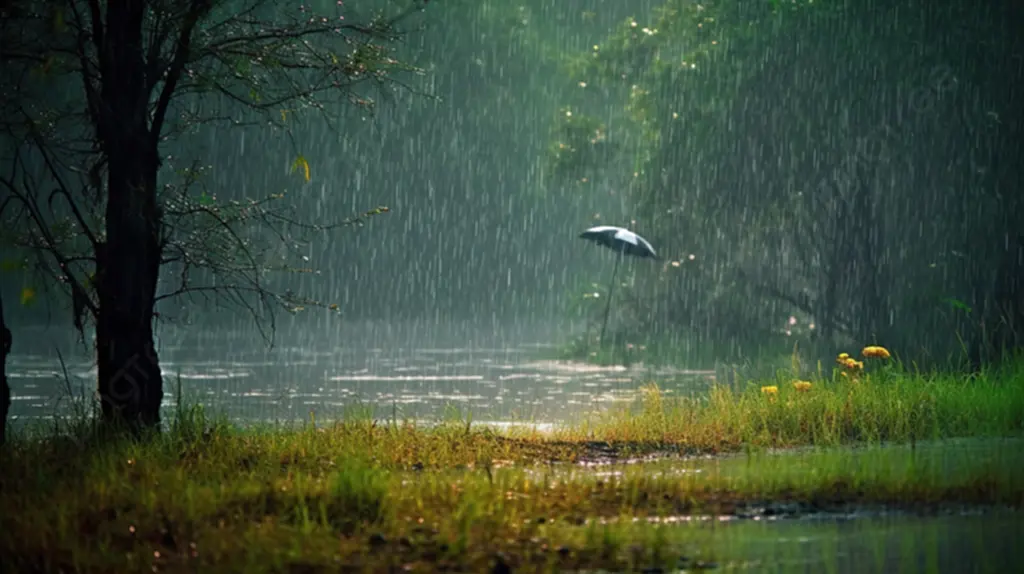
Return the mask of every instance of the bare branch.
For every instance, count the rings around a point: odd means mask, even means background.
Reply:
[[[155,111],[152,118],[151,136],[154,147],[159,141],[168,106],[175,92],[185,65],[189,58],[190,48],[194,30],[198,22],[210,10],[210,0],[192,0],[190,7],[185,16],[174,52],[174,57],[170,66],[166,73],[163,87],[160,93]],[[150,62],[151,67],[154,62]]]
[[[0,176],[0,184],[4,187],[19,201],[26,207],[30,219],[43,239],[43,247],[47,253],[53,257],[64,276],[53,273],[55,279],[59,281],[62,279],[66,281],[75,296],[80,297],[88,309],[94,316],[99,310],[78,280],[70,272],[70,261],[58,248],[58,243],[53,236],[50,228],[38,208],[32,196],[26,194],[19,190],[13,181]]]
[[[127,104],[146,113],[148,144],[157,155],[164,140],[214,122],[279,128],[299,154],[293,131],[308,110],[333,128],[339,103],[372,111],[379,93],[386,98],[393,88],[414,91],[413,84],[399,80],[397,74],[422,72],[393,55],[394,45],[403,35],[397,24],[426,5],[426,0],[410,0],[412,6],[393,17],[377,16],[363,21],[303,13],[269,0],[245,0],[240,3],[211,0],[167,0],[145,4],[76,0],[68,3],[68,24],[57,33],[50,33],[45,16],[25,15],[25,26],[4,21],[3,31],[18,30],[15,43],[5,40],[0,57],[5,64],[4,81],[13,80],[19,89],[0,99],[0,130],[14,142],[15,157],[8,173],[1,174],[3,243],[24,250],[55,289],[71,293],[78,325],[78,307],[98,314],[91,274],[104,241],[101,229],[108,207],[104,179],[107,174],[106,131],[119,120],[111,111],[119,94],[113,85],[115,56],[108,45],[121,29],[139,46],[144,86]],[[363,225],[368,218],[388,212],[384,206],[338,221],[308,221],[279,194],[248,200],[219,201],[195,166],[157,187],[161,222],[160,263],[178,285],[157,297],[162,301],[181,295],[224,302],[252,313],[262,334],[269,324],[272,333],[276,311],[295,312],[314,305],[337,311],[337,306],[299,296],[274,284],[274,274],[319,273],[303,254],[318,233]],[[33,97],[50,92],[56,80],[64,90],[68,79],[77,87],[70,98]],[[159,177],[165,178],[170,161],[165,158]]]
[[[95,249],[98,244],[96,237],[88,224],[83,217],[75,201],[71,196],[58,171],[52,161],[44,146],[41,146],[37,136],[33,136],[37,141],[37,145],[45,164],[49,170],[51,175],[57,183],[58,187],[50,196],[48,203],[52,206],[53,197],[58,194],[62,195],[66,200],[82,231],[93,247]]]
[[[69,3],[78,31],[76,35],[77,54],[80,64],[81,78],[86,99],[88,114],[94,126],[100,126],[100,102],[96,80],[99,64],[90,61],[89,54],[87,47],[86,30],[91,28],[93,44],[96,54],[101,54],[103,49],[103,24],[98,0],[89,0],[90,25],[86,26],[84,20],[77,7],[77,1]]]

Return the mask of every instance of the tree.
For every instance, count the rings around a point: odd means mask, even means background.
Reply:
[[[1020,115],[1008,85],[1021,74],[1012,54],[1020,53],[1020,38],[1007,23],[1018,19],[1021,7],[1002,2],[942,4],[903,0],[881,10],[856,2],[745,3],[726,0],[698,4],[668,0],[651,17],[627,22],[577,62],[568,79],[587,82],[604,101],[589,104],[591,115],[629,117],[623,129],[589,128],[566,147],[580,156],[570,175],[594,177],[593,146],[605,140],[619,142],[626,153],[597,165],[635,175],[629,188],[636,219],[666,255],[683,248],[698,255],[696,264],[645,278],[648,330],[668,322],[715,342],[751,333],[756,341],[791,313],[814,322],[822,349],[838,344],[882,342],[900,350],[904,358],[944,360],[966,348],[976,364],[1021,344],[1022,207],[1018,185]],[[588,126],[576,112],[571,121]]]
[[[7,417],[11,401],[11,392],[6,372],[6,362],[13,344],[12,334],[5,321],[2,297],[0,295],[0,447],[6,443],[6,427]]]
[[[253,312],[256,317],[276,306],[292,311],[319,302],[272,289],[266,282],[267,272],[299,269],[292,264],[266,260],[259,246],[274,237],[286,245],[298,242],[297,234],[313,234],[362,221],[358,218],[322,224],[301,221],[277,193],[259,199],[221,201],[205,186],[200,165],[168,166],[161,151],[173,139],[210,122],[277,130],[286,136],[294,123],[311,113],[335,126],[345,105],[373,108],[373,96],[401,83],[396,75],[418,72],[392,55],[402,33],[400,23],[427,4],[425,0],[387,17],[385,10],[363,19],[341,3],[323,1],[300,5],[262,0],[70,0],[54,1],[14,0],[3,3],[3,95],[6,174],[0,180],[7,196],[0,205],[5,229],[20,230],[10,241],[26,253],[33,269],[70,297],[75,327],[94,324],[102,418],[107,422],[121,422],[136,430],[158,425],[163,385],[152,329],[156,303],[162,296],[220,296]],[[180,285],[168,294],[156,293],[162,267],[173,266]],[[293,166],[308,182],[311,167],[299,154]]]
[[[666,256],[682,259],[639,276],[635,289],[643,292],[635,311],[654,320],[633,321],[638,332],[697,338],[705,349],[719,342],[718,351],[764,340],[780,311],[777,305],[763,305],[756,314],[748,312],[751,288],[732,271],[745,264],[758,247],[777,240],[768,227],[750,225],[743,213],[752,209],[752,198],[730,188],[714,189],[719,173],[743,171],[735,151],[737,139],[728,137],[736,120],[730,116],[730,106],[741,96],[737,87],[751,76],[751,56],[764,47],[763,35],[772,22],[772,11],[768,3],[716,2],[695,3],[668,0],[652,13],[628,18],[603,41],[569,62],[567,78],[586,86],[571,115],[566,114],[559,131],[554,166],[586,187],[604,178],[628,195],[628,220],[633,220]],[[593,116],[609,120],[595,123]]]

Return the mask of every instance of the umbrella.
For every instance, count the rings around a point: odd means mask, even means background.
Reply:
[[[625,254],[642,258],[646,257],[657,259],[655,251],[649,242],[637,234],[627,229],[613,226],[597,226],[586,230],[578,237],[591,240],[616,251],[619,255],[616,259],[608,292],[608,299],[602,325],[600,340],[603,345],[605,332],[609,316],[613,289],[619,263]]]

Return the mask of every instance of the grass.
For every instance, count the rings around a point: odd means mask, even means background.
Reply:
[[[965,436],[991,436],[1017,433],[1024,429],[1024,360],[967,376],[947,373],[915,373],[898,366],[877,362],[853,379],[831,371],[810,382],[803,392],[795,387],[793,377],[781,372],[775,380],[713,386],[708,393],[689,397],[670,397],[653,385],[643,388],[639,406],[623,408],[585,419],[555,433],[564,440],[592,440],[686,448],[689,452],[722,452],[748,446],[770,448],[808,445],[833,446],[854,443],[907,442]]]
[[[1024,371],[1019,363],[966,378],[870,365],[857,383],[835,375],[813,381],[810,390],[798,391],[784,378],[739,388],[715,387],[704,397],[676,398],[647,387],[637,407],[574,423],[547,434],[527,429],[498,432],[462,420],[430,426],[357,417],[326,427],[241,429],[206,416],[201,408],[181,409],[165,433],[142,440],[102,439],[81,427],[20,437],[0,454],[0,548],[7,568],[20,571],[135,572],[172,571],[314,572],[324,570],[381,571],[391,570],[526,571],[700,567],[717,558],[638,518],[702,514],[799,513],[862,505],[928,510],[952,504],[1024,506],[1024,457],[1016,438],[994,438],[964,448],[930,439],[1019,435],[1024,419]],[[664,451],[738,453],[727,457],[625,464],[624,455]],[[615,464],[587,468],[569,463],[605,458]],[[777,454],[768,449],[796,446],[817,447]]]

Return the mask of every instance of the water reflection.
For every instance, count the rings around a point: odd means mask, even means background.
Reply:
[[[970,515],[955,514],[927,517],[897,514],[844,519],[783,521],[709,521],[678,527],[676,533],[695,547],[701,547],[710,559],[719,558],[719,570],[763,572],[815,572],[853,573],[870,572],[942,573],[989,572],[996,573],[1017,571],[1016,545],[1024,533],[1024,521],[1018,512],[988,512]]]

